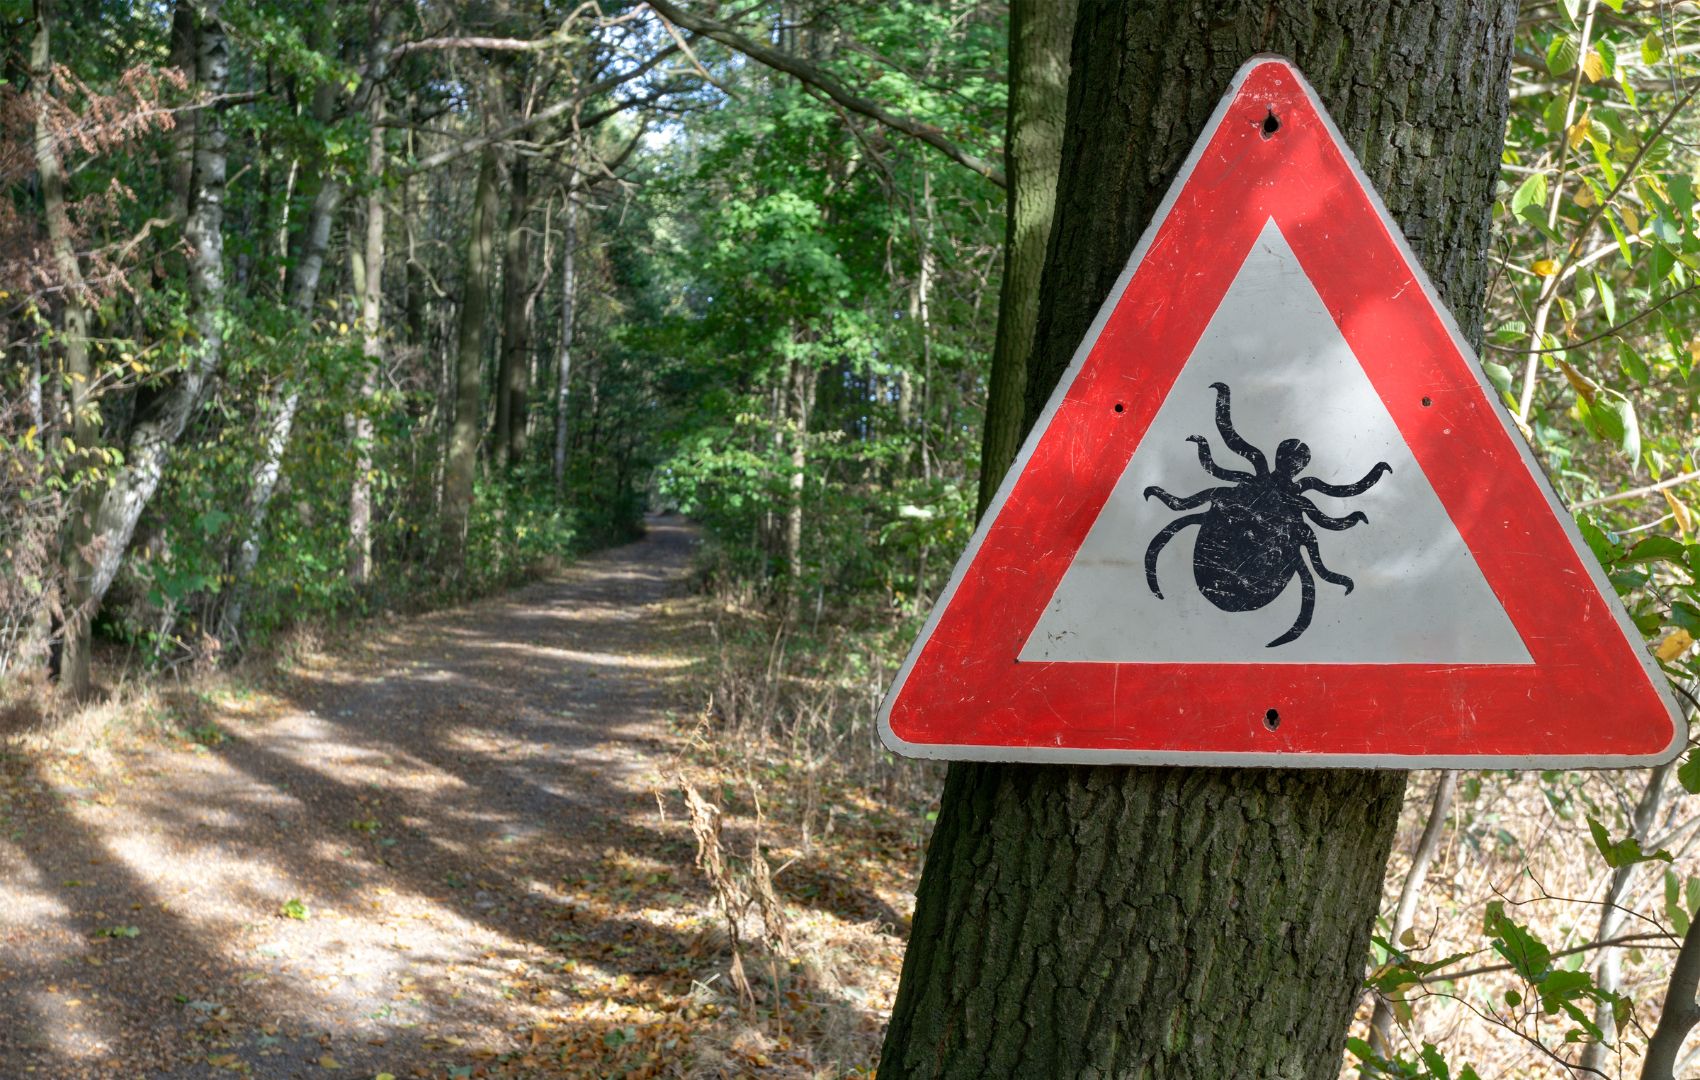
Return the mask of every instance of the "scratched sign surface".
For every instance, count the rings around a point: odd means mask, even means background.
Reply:
[[[1418,264],[1308,85],[1288,61],[1260,57],[1242,69],[1181,171],[1000,489],[884,703],[880,730],[890,749],[913,756],[991,760],[1348,766],[1626,766],[1670,759],[1687,736],[1668,687]]]

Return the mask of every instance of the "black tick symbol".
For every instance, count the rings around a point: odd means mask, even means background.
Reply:
[[[1267,646],[1276,647],[1297,639],[1310,626],[1315,602],[1315,583],[1310,570],[1351,593],[1354,581],[1323,566],[1313,525],[1337,532],[1369,520],[1360,510],[1341,518],[1328,517],[1304,495],[1308,490],[1343,499],[1362,494],[1392,468],[1380,461],[1359,482],[1333,486],[1313,477],[1297,477],[1311,459],[1307,444],[1291,437],[1280,443],[1272,473],[1262,452],[1236,433],[1230,418],[1230,388],[1217,381],[1216,426],[1226,445],[1252,465],[1256,474],[1222,468],[1213,461],[1207,437],[1197,434],[1187,439],[1197,444],[1200,463],[1210,475],[1229,484],[1181,498],[1152,485],[1144,490],[1144,498],[1155,496],[1172,510],[1187,510],[1209,503],[1208,510],[1171,521],[1150,542],[1144,559],[1148,584],[1154,595],[1163,598],[1157,575],[1157,561],[1162,548],[1184,527],[1201,526],[1194,548],[1193,575],[1201,594],[1220,610],[1234,612],[1258,610],[1276,599],[1296,574],[1301,584],[1301,607],[1294,625]],[[1301,551],[1308,553],[1310,568],[1301,557]]]

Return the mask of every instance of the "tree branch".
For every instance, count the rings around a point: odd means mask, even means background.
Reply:
[[[937,126],[891,112],[879,104],[857,95],[831,75],[802,59],[759,42],[716,20],[683,11],[670,0],[648,0],[648,6],[664,19],[692,32],[716,41],[770,68],[792,76],[802,82],[823,92],[843,107],[926,143],[952,160],[1002,187],[1008,186],[1002,168],[963,149],[948,139]]]
[[[1629,500],[1657,493],[1696,480],[1700,480],[1700,469],[1676,475],[1656,483],[1606,496],[1583,500],[1572,504],[1572,509],[1580,509]]]
[[[1641,1080],[1673,1080],[1677,1056],[1689,1032],[1700,1019],[1700,1004],[1695,1000],[1700,989],[1700,920],[1695,920],[1688,928],[1671,975],[1658,1023],[1648,1044]]]
[[[669,56],[679,51],[677,45],[671,45],[659,50],[632,71],[605,79],[535,113],[494,132],[465,141],[419,160],[409,168],[397,174],[404,178],[437,168],[479,151],[491,144],[501,142],[580,107],[584,102],[645,74]],[[612,109],[607,115],[620,110]]]

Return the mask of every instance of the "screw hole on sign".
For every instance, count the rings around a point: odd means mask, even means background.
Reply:
[[[1124,404],[1119,402],[1114,405],[1114,411],[1119,414],[1124,412]]]
[[[1431,397],[1425,396],[1421,400],[1422,407],[1430,407],[1432,404]]]
[[[1273,112],[1271,107],[1266,116],[1260,125],[1263,138],[1268,139],[1280,129],[1280,122]]]
[[[1264,723],[1267,728],[1272,731],[1276,730],[1280,723],[1280,718],[1278,710],[1272,708],[1267,710],[1264,716]]]

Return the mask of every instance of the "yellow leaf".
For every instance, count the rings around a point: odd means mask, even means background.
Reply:
[[[1559,359],[1558,363],[1576,394],[1592,406],[1597,392],[1597,385],[1579,372],[1566,361]]]
[[[1574,201],[1575,205],[1582,208],[1592,207],[1596,201],[1592,188],[1584,184],[1580,190],[1575,194]]]
[[[1550,277],[1558,272],[1558,265],[1556,261],[1551,259],[1542,259],[1535,262],[1531,268],[1534,273],[1541,277]]]
[[[1670,490],[1666,489],[1662,493],[1685,540],[1694,529],[1695,525],[1694,514],[1683,502],[1675,497]]]
[[[317,1063],[321,1068],[328,1070],[336,1070],[342,1068],[341,1063],[331,1055],[327,1054],[320,1057]]]
[[[1691,634],[1686,629],[1678,628],[1670,633],[1657,647],[1655,651],[1657,658],[1662,661],[1671,662],[1677,659],[1692,645],[1694,640]]]
[[[1586,109],[1583,114],[1567,131],[1567,142],[1568,148],[1573,150],[1580,146],[1587,138],[1591,130],[1591,119]]]
[[[1630,206],[1620,206],[1618,211],[1627,232],[1632,233],[1638,233],[1640,229],[1638,217],[1635,211]]]
[[[236,1064],[238,1060],[238,1055],[230,1053],[211,1056],[207,1059],[207,1064],[217,1067],[228,1067]]]
[[[1582,65],[1583,71],[1590,82],[1598,82],[1605,74],[1606,70],[1604,60],[1596,50],[1590,50],[1584,60]]]

